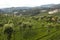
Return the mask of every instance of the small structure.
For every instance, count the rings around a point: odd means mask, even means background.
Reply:
[[[14,12],[14,14],[17,14],[19,12]]]
[[[43,13],[48,11],[46,10],[42,10],[39,12],[43,12]]]
[[[49,13],[47,14],[54,14],[60,12],[58,11],[60,10],[56,9],[52,11],[47,12]]]

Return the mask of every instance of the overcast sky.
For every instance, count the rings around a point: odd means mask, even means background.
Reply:
[[[60,0],[0,0],[0,8],[11,7],[20,7],[24,6],[31,7],[38,6],[46,4],[56,4],[60,3]]]

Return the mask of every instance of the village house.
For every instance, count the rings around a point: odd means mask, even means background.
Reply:
[[[47,12],[49,13],[47,14],[54,14],[60,12],[60,9],[56,9],[52,11]]]
[[[42,10],[39,12],[47,12],[47,10]]]

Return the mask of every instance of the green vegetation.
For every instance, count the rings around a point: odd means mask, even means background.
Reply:
[[[2,14],[2,15],[0,15],[0,40],[60,40],[60,17],[55,15],[49,15],[47,14],[47,15],[43,15],[42,13],[41,15],[36,15],[36,16],[9,16],[8,15],[7,16]],[[43,15],[43,16],[42,15]]]

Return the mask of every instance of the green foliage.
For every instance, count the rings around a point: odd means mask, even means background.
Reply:
[[[5,16],[1,15],[0,18],[0,40],[56,40],[54,39],[59,40],[60,40],[59,38],[60,38],[59,34],[60,36],[60,31],[59,33],[60,29],[60,25],[59,20],[60,22],[60,17],[51,15],[45,16],[47,15],[43,16]],[[58,38],[57,39],[57,37],[58,37]]]

